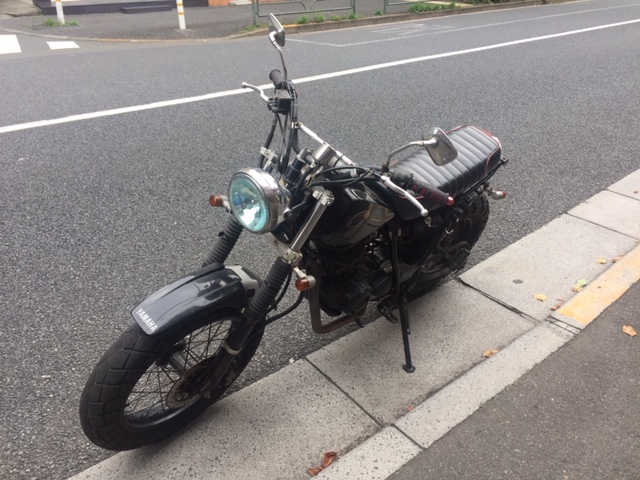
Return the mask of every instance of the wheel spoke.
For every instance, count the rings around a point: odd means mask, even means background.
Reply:
[[[232,322],[228,320],[223,320],[208,325],[187,335],[175,344],[180,350],[174,350],[169,360],[161,358],[150,367],[141,377],[130,393],[125,409],[125,414],[139,419],[153,417],[157,418],[176,410],[168,405],[168,395],[177,395],[176,399],[171,402],[179,404],[193,398],[180,387],[176,387],[183,375],[217,353],[220,347],[230,333]],[[197,398],[194,393],[193,399]]]

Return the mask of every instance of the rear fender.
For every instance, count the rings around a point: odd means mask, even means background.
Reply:
[[[146,334],[156,336],[166,334],[189,323],[200,320],[215,311],[224,308],[233,308],[239,311],[243,309],[249,297],[253,296],[261,284],[260,278],[242,266],[225,266],[221,264],[214,263],[162,288],[148,297],[130,312],[133,318]]]

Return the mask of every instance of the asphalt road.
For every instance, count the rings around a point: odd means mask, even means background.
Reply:
[[[38,127],[24,126],[9,132],[7,126],[238,89],[241,80],[262,85],[279,59],[265,38],[205,43],[130,44],[79,42],[79,49],[63,51],[34,50],[0,56],[0,273],[0,360],[2,364],[0,478],[66,478],[108,456],[85,440],[77,420],[77,402],[86,377],[106,347],[131,322],[127,312],[149,293],[198,266],[225,219],[206,204],[209,194],[224,191],[228,178],[239,167],[251,165],[268,127],[269,115],[259,98],[247,93],[163,107]],[[509,191],[508,200],[493,203],[489,227],[471,257],[471,265],[502,249],[638,168],[640,117],[640,77],[637,72],[640,41],[640,23],[616,24],[640,19],[639,1],[587,1],[341,31],[290,36],[285,51],[290,78],[299,79],[300,119],[350,157],[363,164],[380,164],[391,149],[420,136],[430,125],[450,128],[463,123],[478,124],[500,137],[511,163],[496,176],[495,186]],[[244,383],[265,375],[332,339],[313,334],[302,309],[270,328]],[[264,274],[274,253],[261,238],[246,234],[233,260]],[[362,71],[326,79],[309,77],[361,67]],[[421,61],[367,70],[363,67],[417,58]]]

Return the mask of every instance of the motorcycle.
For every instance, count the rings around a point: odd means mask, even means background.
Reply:
[[[489,180],[506,162],[498,138],[475,126],[462,126],[446,132],[435,127],[422,139],[393,150],[381,166],[359,166],[298,120],[298,99],[294,82],[289,81],[282,48],[285,44],[285,31],[276,18],[270,15],[269,39],[279,54],[283,70],[273,70],[269,75],[274,87],[271,97],[262,88],[244,83],[243,87],[257,92],[274,116],[270,131],[259,154],[257,167],[241,169],[230,178],[227,195],[212,195],[210,204],[227,210],[228,222],[199,270],[153,293],[131,312],[134,324],[111,346],[91,373],[80,399],[80,420],[85,433],[94,444],[109,450],[132,449],[164,439],[193,420],[223,395],[248,364],[260,343],[266,326],[292,312],[306,299],[314,332],[324,334],[354,323],[361,325],[360,319],[370,303],[376,304],[381,316],[401,326],[406,372],[414,372],[409,341],[410,326],[407,302],[432,290],[445,276],[462,268],[484,229],[489,216],[488,197],[503,199],[506,194],[490,187]],[[244,266],[224,264],[243,231],[266,236],[278,253],[264,280]],[[294,303],[278,313],[277,309],[292,284],[299,293]],[[415,153],[394,162],[391,158],[412,147]],[[315,147],[302,147],[298,139],[303,134]]]

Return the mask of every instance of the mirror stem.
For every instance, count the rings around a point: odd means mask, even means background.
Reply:
[[[274,38],[271,38],[272,42],[272,43],[277,50],[280,56],[283,70],[284,79],[285,83],[288,79],[288,74],[287,69],[285,63],[284,56],[280,46],[277,44]]]

